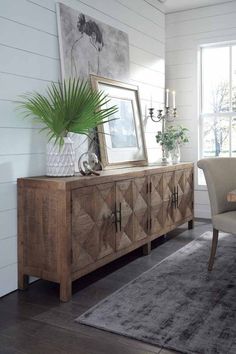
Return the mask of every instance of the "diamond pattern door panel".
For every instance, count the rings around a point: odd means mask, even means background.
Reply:
[[[155,174],[150,176],[151,189],[150,194],[150,209],[151,207],[150,214],[150,234],[153,235],[160,235],[162,232],[164,224],[163,215],[163,175],[164,174],[160,173],[159,174]]]
[[[174,172],[168,172],[163,174],[163,200],[165,201],[169,201],[171,198],[172,194],[174,190],[174,186],[175,178]]]
[[[163,201],[163,174],[160,173],[160,174],[151,175],[150,177],[151,189],[151,195],[150,200],[151,207],[159,206]]]
[[[133,242],[134,229],[133,228],[133,184],[132,180],[124,180],[126,181],[116,182],[116,200],[117,216],[120,221],[118,224],[118,229],[116,235],[116,250],[118,251],[125,248],[129,247]]]
[[[161,235],[164,233],[165,221],[163,217],[163,204],[160,204],[156,206],[151,208],[151,214],[150,227],[150,231],[151,235]]]
[[[163,198],[164,202],[163,203],[163,228],[165,229],[167,228],[174,223],[174,210],[172,202],[172,197],[174,190],[175,176],[174,172],[168,172],[163,174]]]
[[[176,176],[175,178],[176,184],[178,187],[178,204],[176,209],[175,207],[175,222],[177,222],[178,223],[192,215],[193,211],[193,169],[191,168],[189,169],[182,170],[174,172]]]
[[[115,236],[114,223],[111,223],[112,219],[108,218],[104,218],[104,220],[99,220],[96,225],[97,226],[97,230],[99,237],[98,236],[99,242],[99,252],[97,258],[98,259],[100,259],[106,256],[115,252]]]
[[[90,187],[80,188],[76,190],[72,191],[72,238],[73,260],[73,268],[78,269],[82,268],[114,252],[115,250],[115,226],[113,222],[114,220],[112,214],[115,210],[115,183],[107,183]]]
[[[179,198],[177,210],[176,208],[175,213],[175,221],[178,222],[179,222],[184,219],[187,218],[192,215],[193,211],[193,194],[191,191],[187,194],[185,194]]]
[[[163,229],[169,229],[167,228],[175,223],[175,212],[172,204],[170,199],[169,201],[165,201],[163,204]]]
[[[185,204],[185,200],[184,196],[180,196],[178,199],[178,203],[177,206],[174,211],[175,214],[174,221],[178,223],[179,222],[183,219],[185,218],[186,208]]]
[[[144,239],[144,238],[148,237],[148,205],[149,201],[148,188],[148,180],[147,176],[142,178],[135,178],[133,182],[133,212],[134,232],[133,239],[136,240]]]
[[[97,217],[97,221],[96,226],[98,227],[99,237],[99,252],[98,259],[102,258],[114,252],[115,252],[115,226],[114,222],[115,202],[115,183],[105,183],[107,184],[96,185],[96,192],[95,196],[96,200],[95,202]]]
[[[184,193],[185,191],[185,174],[184,170],[178,170],[176,171],[175,172],[174,185],[176,189],[176,193],[178,190],[178,194],[180,198]]]
[[[185,169],[185,186],[184,193],[187,194],[192,191],[193,191],[194,187],[193,182],[193,168],[188,168],[190,169]]]

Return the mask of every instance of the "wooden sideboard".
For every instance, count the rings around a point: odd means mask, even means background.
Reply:
[[[42,177],[22,178],[18,180],[18,274],[19,288],[24,289],[28,284],[29,275],[60,283],[60,299],[67,302],[71,297],[71,289],[72,281],[139,247],[143,247],[144,254],[149,254],[151,241],[186,222],[189,228],[193,228],[193,163],[181,163],[176,165],[140,167],[103,171],[100,176],[56,178]]]

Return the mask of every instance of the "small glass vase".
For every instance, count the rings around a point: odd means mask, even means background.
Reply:
[[[164,164],[168,164],[172,163],[171,157],[170,150],[169,150],[166,148],[163,149],[163,154],[162,163]]]
[[[179,144],[176,144],[174,148],[175,149],[170,150],[169,153],[172,164],[176,164],[180,162],[180,148]]]

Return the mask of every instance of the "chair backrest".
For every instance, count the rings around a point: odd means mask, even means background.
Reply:
[[[203,170],[205,177],[207,185],[211,208],[212,216],[227,211],[236,210],[236,203],[227,202],[227,193],[232,190],[236,189],[236,158],[206,158],[198,161],[197,166]]]

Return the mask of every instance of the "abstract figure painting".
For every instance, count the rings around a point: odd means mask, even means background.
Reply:
[[[59,37],[62,74],[63,78],[74,77],[79,77],[85,79],[89,79],[89,75],[93,74],[105,77],[128,80],[129,74],[129,48],[128,35],[124,32],[105,24],[90,17],[63,4],[58,4],[58,19]]]

